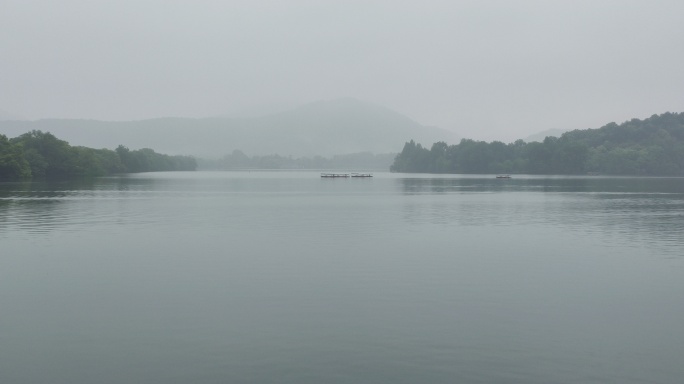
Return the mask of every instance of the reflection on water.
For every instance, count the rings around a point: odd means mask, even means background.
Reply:
[[[527,227],[531,231],[547,225],[572,231],[610,235],[609,239],[627,243],[656,245],[662,242],[679,244],[681,235],[684,231],[684,178],[608,178],[586,177],[566,178],[520,177],[502,180],[489,177],[469,177],[464,178],[404,178],[397,180],[403,193],[408,196],[418,196],[415,200],[407,199],[404,208],[404,220],[420,225],[427,223],[460,227],[467,226],[516,226]]]
[[[615,193],[674,194],[681,195],[684,184],[684,178],[607,177],[533,176],[517,175],[510,179],[497,179],[491,176],[461,175],[457,176],[429,178],[425,177],[404,177],[397,180],[406,194],[430,193],[445,193],[462,191],[485,192],[563,192],[586,193]]]
[[[322,180],[316,172],[198,172],[194,173],[154,173],[70,182],[0,183],[0,344],[0,382],[45,382],[56,383],[131,382],[200,383],[243,382],[338,383],[361,382],[413,383],[422,382],[542,383],[557,382],[679,382],[684,373],[680,360],[684,352],[682,292],[684,288],[684,178],[580,178],[516,176],[502,181],[489,176],[376,174],[368,180]]]
[[[388,220],[398,213],[400,219],[413,225],[433,225],[450,228],[479,226],[493,228],[515,226],[533,231],[549,226],[582,233],[603,235],[606,240],[644,245],[679,244],[684,228],[684,178],[557,177],[517,176],[511,179],[496,179],[490,176],[419,176],[376,175],[375,180],[318,180],[309,173],[251,173],[205,173],[201,176],[150,174],[73,181],[10,183],[0,183],[0,235],[40,233],[55,231],[89,231],[108,226],[113,230],[122,225],[146,227],[173,226],[178,219],[201,226],[210,220],[227,228],[250,228],[258,230],[272,226],[303,226],[302,230],[312,230],[307,223],[312,223],[319,229],[328,226],[354,232],[353,221],[361,219],[369,209],[377,213],[378,227],[364,230],[380,231],[382,220]],[[296,205],[290,204],[298,198],[306,200],[306,204],[324,215],[334,205],[350,212],[361,210],[353,216],[330,213],[334,218],[322,226],[317,215],[309,217]],[[271,214],[283,212],[286,222],[273,222]],[[182,219],[175,215],[183,211]],[[227,214],[234,220],[225,220]]]
[[[211,208],[212,204],[224,205],[222,199],[241,200],[230,213],[234,218],[244,217],[231,223],[258,229],[271,225],[268,213],[288,208],[279,199],[286,197],[306,198],[310,206],[324,198],[340,196],[333,202],[348,209],[371,209],[380,212],[388,204],[395,201],[401,208],[401,219],[415,225],[435,225],[451,227],[485,226],[493,228],[501,226],[523,226],[532,231],[541,227],[550,226],[588,233],[611,234],[610,239],[641,244],[678,243],[684,230],[684,179],[678,178],[517,177],[503,180],[489,176],[437,177],[398,177],[386,174],[361,183],[345,180],[317,180],[310,174],[281,173],[269,174],[256,172],[231,174],[209,173],[197,178],[180,175],[165,178],[155,174],[54,182],[0,183],[0,235],[11,232],[42,233],[56,230],[69,231],[96,230],[97,226],[117,225],[162,226],[173,222],[173,212],[183,207],[173,206],[174,200],[197,205],[198,209],[185,212],[185,220],[201,223],[212,216],[217,221],[221,220]],[[344,216],[337,215],[336,220],[329,222],[334,227],[345,227]],[[273,211],[262,211],[248,207],[266,207],[271,205]],[[148,210],[132,205],[131,201],[140,201]],[[330,203],[326,201],[318,210],[324,213]],[[256,215],[262,215],[262,220],[250,221]],[[296,219],[298,210],[289,213]]]
[[[112,178],[16,183],[0,183],[0,235],[4,231],[15,231],[31,233],[39,233],[57,230],[66,231],[79,231],[92,229],[96,224],[127,223],[129,219],[137,220],[141,218],[123,205],[111,205],[111,202],[132,199],[153,199],[154,180],[144,179],[131,179],[123,178]]]

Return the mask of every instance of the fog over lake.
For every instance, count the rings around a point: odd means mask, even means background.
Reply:
[[[254,172],[147,173],[69,182],[0,183],[0,344],[0,383],[102,383],[139,382],[180,383],[341,383],[496,382],[517,383],[590,382],[613,383],[678,383],[684,375],[683,293],[684,285],[684,178],[557,177],[516,175],[505,181],[489,175],[422,175],[375,173],[371,179],[324,179],[316,172]]]

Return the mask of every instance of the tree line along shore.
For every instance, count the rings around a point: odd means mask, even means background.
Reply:
[[[390,167],[392,172],[429,173],[487,174],[548,174],[577,175],[590,174],[652,176],[684,176],[684,113],[673,113],[669,112],[642,120],[634,119],[621,124],[611,123],[597,129],[576,130],[564,133],[559,138],[548,136],[541,142],[526,142],[520,140],[507,144],[498,141],[488,142],[465,139],[454,145],[438,142],[429,149],[413,141],[407,142]]]
[[[556,174],[575,175],[590,174],[658,176],[684,176],[684,113],[668,113],[641,120],[635,119],[619,124],[611,123],[597,129],[576,130],[565,133],[558,138],[549,136],[542,142],[526,142],[519,140],[508,144],[498,141],[488,142],[465,139],[454,145],[441,142],[433,143],[430,149],[412,140],[406,143],[402,151],[395,156],[390,168],[391,172],[424,173],[484,174]],[[198,159],[189,156],[159,154],[148,148],[131,150],[121,144],[114,150],[72,146],[48,132],[35,130],[10,139],[0,133],[0,182],[36,178],[58,178],[103,176],[120,173],[167,171],[195,171],[198,166]],[[207,168],[226,169],[263,167],[278,168],[301,168],[347,166],[353,165],[359,167],[390,163],[389,155],[356,154],[331,158],[295,159],[276,156],[248,157],[239,150],[214,161],[199,159]]]
[[[130,150],[121,144],[115,150],[105,149],[96,149],[79,146],[73,146],[49,133],[38,131],[32,131],[9,140],[5,135],[0,134],[0,181],[22,180],[36,178],[61,178],[103,176],[120,173],[127,173],[161,171],[193,171],[198,167],[195,158],[188,156],[174,156],[157,153],[151,149],[147,148],[136,150]]]

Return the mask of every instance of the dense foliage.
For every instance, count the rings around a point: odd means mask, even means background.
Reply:
[[[45,178],[58,178],[80,176],[99,176],[117,173],[156,171],[186,171],[195,170],[196,163],[194,158],[186,156],[171,156],[157,153],[150,149],[131,150],[121,145],[116,150],[102,149],[95,149],[78,146],[71,146],[65,141],[58,139],[52,134],[39,131],[32,131],[12,139],[0,134],[0,180],[10,180],[27,179],[32,177]]]
[[[397,155],[390,169],[394,172],[458,173],[516,173],[539,174],[600,174],[623,175],[684,175],[684,113],[667,113],[660,115],[654,115],[644,120],[633,119],[622,124],[610,123],[598,129],[576,130],[564,133],[560,138],[546,137],[544,141],[527,143],[521,140],[508,144],[496,141],[490,143],[465,139],[455,145],[438,142],[428,149],[412,141],[406,143],[401,153]]]

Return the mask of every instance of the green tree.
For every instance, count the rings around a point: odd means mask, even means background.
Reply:
[[[13,180],[26,179],[31,177],[31,170],[30,165],[24,156],[23,147],[19,144],[14,144],[9,141],[5,135],[0,134],[0,180]]]
[[[12,143],[19,144],[23,146],[25,153],[25,157],[31,168],[32,176],[57,177],[62,177],[71,175],[75,173],[74,168],[75,157],[69,145],[66,141],[60,140],[50,133],[34,130],[11,140]]]

